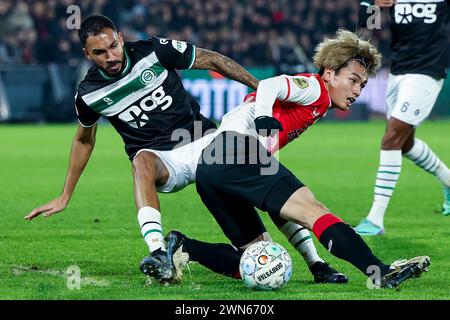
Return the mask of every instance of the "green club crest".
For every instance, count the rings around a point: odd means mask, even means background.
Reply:
[[[156,79],[156,75],[155,73],[152,69],[148,68],[143,71],[140,76],[140,80],[143,85],[148,85],[152,82],[155,77]]]

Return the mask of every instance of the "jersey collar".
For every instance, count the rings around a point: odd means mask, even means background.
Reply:
[[[124,69],[121,73],[120,75],[112,77],[113,76],[109,76],[100,69],[98,69],[101,76],[106,80],[113,80],[118,79],[122,77],[127,74],[131,67],[131,61],[128,54],[126,49],[124,45],[124,49],[125,61],[126,65]]]

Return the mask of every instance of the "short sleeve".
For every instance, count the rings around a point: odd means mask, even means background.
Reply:
[[[192,43],[177,40],[173,40],[164,38],[152,37],[152,41],[155,52],[158,59],[166,69],[190,69],[194,63],[195,59],[195,47]]]
[[[89,108],[79,95],[77,94],[75,98],[75,108],[76,114],[78,118],[79,123],[84,127],[88,128],[94,126],[100,118],[101,116],[102,115]]]

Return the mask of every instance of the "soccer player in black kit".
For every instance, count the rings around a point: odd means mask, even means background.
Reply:
[[[194,182],[196,169],[189,167],[190,162],[196,164],[202,150],[213,138],[212,132],[216,125],[201,115],[199,104],[187,94],[175,69],[210,69],[255,89],[259,82],[236,62],[215,52],[199,48],[187,42],[154,37],[145,41],[125,42],[111,20],[104,16],[94,15],[83,20],[79,34],[86,57],[94,63],[79,86],[75,101],[75,105],[79,123],[77,132],[73,141],[70,162],[62,194],[55,199],[31,211],[24,219],[31,220],[41,214],[48,217],[65,209],[94,148],[98,120],[103,116],[107,118],[121,136],[125,144],[125,151],[132,162],[135,202],[138,212],[138,220],[142,235],[149,248],[150,256],[141,263],[141,271],[150,276],[157,271],[160,280],[172,278],[171,268],[163,268],[167,253],[163,237],[160,208],[157,192],[175,192]],[[323,262],[317,254],[315,246],[311,241],[301,254],[314,256],[313,276],[323,282],[340,283],[347,282],[347,278]],[[172,138],[177,129],[189,135],[186,147],[179,147],[180,141]],[[146,267],[152,261],[164,270],[152,270]],[[195,124],[201,124],[201,131],[195,129]]]
[[[31,211],[24,219],[31,220],[41,214],[47,217],[65,209],[74,191],[76,185],[94,149],[97,123],[102,116],[106,117],[123,139],[126,153],[131,161],[134,181],[134,198],[138,213],[138,219],[143,237],[149,248],[150,253],[163,255],[166,250],[162,232],[160,208],[157,191],[172,191],[174,184],[171,173],[172,167],[158,154],[172,149],[181,142],[172,139],[172,133],[179,128],[190,134],[192,140],[198,140],[206,130],[216,128],[215,124],[201,115],[198,103],[187,94],[175,69],[207,69],[212,70],[255,89],[259,82],[236,62],[215,52],[199,48],[187,42],[154,37],[144,41],[125,42],[113,23],[109,18],[99,15],[91,15],[84,20],[78,33],[86,57],[93,62],[83,81],[79,85],[75,101],[76,112],[79,122],[78,129],[73,141],[69,166],[63,190],[59,197]],[[195,132],[194,123],[201,123],[202,132]]]
[[[443,186],[444,199],[442,211],[444,216],[450,216],[450,170],[439,158],[425,142],[415,137],[415,130],[428,116],[432,110],[443,84],[445,78],[449,52],[449,43],[447,29],[450,16],[450,0],[431,0],[411,1],[378,0],[361,2],[362,17],[363,27],[368,19],[364,15],[369,5],[374,4],[382,8],[389,8],[391,24],[391,67],[387,89],[387,113],[388,121],[385,134],[382,138],[379,167],[377,173],[374,194],[374,199],[368,215],[355,229],[360,235],[380,235],[385,233],[384,224],[384,217],[388,204],[400,175],[402,164],[402,156],[410,160],[419,167],[436,176]]]

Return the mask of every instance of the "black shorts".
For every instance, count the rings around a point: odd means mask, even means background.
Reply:
[[[274,216],[279,216],[281,208],[295,191],[304,186],[295,176],[272,156],[267,151],[255,137],[227,131],[222,133],[207,147],[203,151],[197,168],[196,179],[197,190],[203,202],[214,216],[224,232],[234,245],[239,246],[246,245],[266,230],[254,207],[258,208]]]

